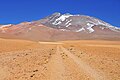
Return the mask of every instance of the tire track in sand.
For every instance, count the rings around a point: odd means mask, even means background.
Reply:
[[[68,58],[69,57],[77,64],[79,68],[83,70],[86,74],[90,76],[96,80],[108,80],[104,77],[105,76],[101,74],[95,70],[85,63],[80,59],[74,55],[62,46],[58,46],[60,49],[61,47],[61,49],[67,56],[68,54]]]
[[[49,79],[47,80],[65,80],[64,73],[65,73],[65,69],[64,65],[62,61],[62,56],[61,58],[60,53],[59,46],[57,46],[56,54],[53,55],[48,65],[49,67],[49,71],[50,75],[49,73]]]

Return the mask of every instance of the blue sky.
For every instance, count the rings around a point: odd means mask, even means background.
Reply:
[[[120,0],[0,0],[0,24],[6,24],[11,23],[16,24],[25,21],[29,21],[38,20],[54,13],[55,12],[65,13],[78,14],[87,15],[95,17],[105,21],[115,26],[116,26],[120,27]]]

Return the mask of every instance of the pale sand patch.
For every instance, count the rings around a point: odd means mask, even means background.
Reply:
[[[64,43],[56,42],[37,42],[40,44],[52,44],[55,45],[62,44]]]
[[[0,67],[0,80],[5,80],[5,79],[9,74],[8,70],[7,72],[7,67]]]

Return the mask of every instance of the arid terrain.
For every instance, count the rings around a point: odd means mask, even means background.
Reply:
[[[120,41],[115,41],[95,40],[81,40],[69,41],[49,42],[34,42],[25,40],[9,39],[0,39],[0,80],[120,80]]]

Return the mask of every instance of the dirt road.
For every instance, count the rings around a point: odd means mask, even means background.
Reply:
[[[38,43],[42,46],[33,49],[29,49],[23,50],[18,51],[4,52],[0,54],[0,80],[114,80],[112,79],[119,80],[119,77],[120,79],[119,73],[114,76],[116,77],[109,76],[104,72],[106,71],[91,65],[86,61],[81,58],[81,56],[77,56],[76,53],[77,55],[80,51],[75,48],[75,53],[72,52],[72,48],[66,48],[62,43],[46,42],[40,42],[42,43]],[[83,55],[83,53],[79,53],[83,56],[90,58],[89,54],[87,54]],[[115,63],[117,63],[116,61]]]
[[[62,46],[60,46],[61,50],[66,54],[67,54],[70,59],[71,57],[71,61],[72,59],[78,66],[80,68],[88,75],[92,77],[93,79],[98,80],[107,80],[104,76],[104,74],[100,74],[100,73],[93,69],[87,64],[84,62],[79,58],[74,55]]]

